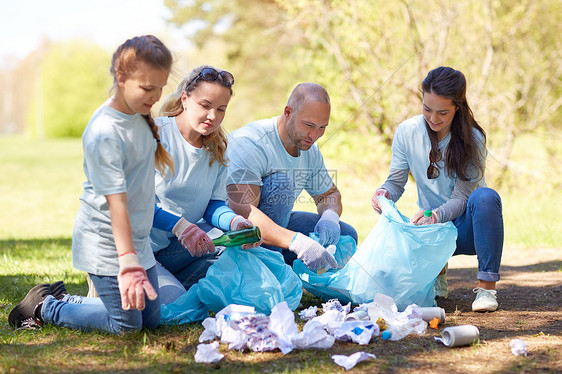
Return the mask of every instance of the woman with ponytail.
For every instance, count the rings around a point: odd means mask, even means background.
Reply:
[[[156,122],[160,130],[162,144],[172,155],[177,172],[170,179],[160,172],[156,171],[156,203],[153,229],[150,236],[152,249],[158,262],[169,272],[159,272],[161,284],[161,299],[164,304],[170,303],[206,275],[207,270],[218,258],[213,242],[206,232],[214,227],[227,231],[252,227],[252,223],[226,206],[226,171],[227,161],[225,155],[227,141],[225,133],[221,126],[231,97],[234,78],[230,72],[205,65],[196,68],[180,83],[176,91],[165,99]],[[170,280],[170,272],[182,285],[176,284]],[[244,245],[243,248],[255,247],[261,243]]]
[[[381,195],[396,202],[402,194],[410,172],[415,180],[418,193],[418,205],[420,209],[411,219],[411,224],[422,225],[452,221],[458,229],[455,254],[476,255],[478,260],[477,285],[473,290],[476,296],[471,309],[476,312],[495,311],[498,307],[496,296],[496,282],[501,278],[499,273],[503,244],[503,224],[501,199],[497,192],[487,187],[484,178],[486,152],[486,134],[474,117],[466,97],[466,80],[463,73],[450,67],[439,67],[430,71],[422,83],[422,114],[409,119],[400,124],[393,139],[392,150],[393,155],[388,178],[371,199],[373,208],[381,214],[381,206],[377,196]],[[435,288],[437,296],[447,297],[447,266],[436,279]],[[427,210],[429,217],[423,214]]]
[[[85,331],[100,330],[118,334],[147,327],[156,328],[160,320],[160,304],[157,293],[158,282],[154,256],[150,246],[149,236],[153,221],[155,194],[154,174],[155,166],[162,175],[173,175],[174,169],[171,157],[161,144],[157,127],[150,114],[151,108],[160,98],[172,66],[172,55],[160,40],[152,35],[130,38],[115,51],[110,70],[114,80],[114,95],[96,110],[83,133],[84,169],[86,177],[79,211],[76,217],[72,241],[73,263],[77,269],[87,272],[100,298],[83,298],[68,295],[62,282],[40,284],[31,289],[23,301],[14,308],[9,316],[9,323],[16,328],[32,328],[47,323]]]

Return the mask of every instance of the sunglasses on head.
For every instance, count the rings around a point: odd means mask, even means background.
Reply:
[[[213,82],[220,78],[221,78],[220,83],[227,87],[231,87],[234,83],[234,78],[232,74],[227,71],[223,71],[219,72],[213,68],[206,67],[202,69],[196,77],[191,81],[189,83],[186,87],[188,87],[199,78],[209,82]]]
[[[430,165],[428,166],[427,173],[427,178],[430,179],[435,179],[439,177],[440,173],[440,172],[436,164],[437,162],[441,160],[441,152],[437,151],[432,147],[429,154]]]

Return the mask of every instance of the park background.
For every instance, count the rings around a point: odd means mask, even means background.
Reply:
[[[343,197],[344,211],[342,218],[356,227],[361,241],[379,220],[369,204],[373,191],[385,181],[390,164],[392,135],[400,122],[421,112],[420,83],[429,70],[444,64],[463,71],[468,81],[467,96],[476,118],[488,134],[487,184],[502,195],[505,227],[505,249],[533,261],[538,252],[559,253],[562,241],[562,225],[560,220],[562,173],[562,2],[558,0],[495,1],[491,0],[455,1],[286,0],[188,1],[166,0],[151,2],[126,2],[126,7],[101,0],[107,15],[90,13],[97,25],[86,32],[62,32],[55,37],[44,37],[17,56],[0,56],[0,231],[0,314],[7,316],[12,305],[35,283],[65,278],[74,292],[84,292],[85,277],[71,266],[70,239],[84,179],[80,136],[93,111],[108,97],[111,81],[109,67],[112,51],[128,37],[152,32],[164,41],[175,54],[175,66],[164,95],[171,92],[191,69],[201,64],[210,64],[234,73],[236,83],[223,126],[228,133],[251,121],[280,114],[293,87],[304,80],[320,83],[328,89],[332,103],[332,117],[325,135],[318,142],[328,168],[333,170]],[[397,207],[408,216],[417,211],[415,185],[412,179]],[[51,1],[48,7],[63,7],[75,24],[89,13],[74,2]],[[29,354],[15,343],[34,339],[10,332],[5,318],[0,323],[2,340]],[[33,1],[23,0],[24,13],[10,14],[4,1],[0,6],[2,16],[16,19],[25,27],[26,12],[34,13]],[[120,25],[120,32],[108,33],[108,23],[121,19],[135,19],[135,26]],[[304,194],[298,201],[298,209],[315,210],[311,199]],[[16,355],[2,362],[3,368],[21,368]],[[26,34],[26,27],[11,30],[12,34]],[[2,33],[2,45],[8,45],[9,34]],[[66,20],[50,19],[62,29]],[[72,336],[70,332],[55,332],[54,336]],[[82,5],[95,6],[96,1],[84,1]],[[159,3],[158,11],[145,7]],[[48,331],[41,339],[50,340]]]

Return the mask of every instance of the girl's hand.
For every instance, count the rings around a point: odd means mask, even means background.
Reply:
[[[118,285],[121,297],[122,306],[123,310],[135,309],[142,310],[145,308],[145,295],[151,301],[157,299],[157,294],[148,279],[145,269],[139,265],[136,253],[131,252],[119,256],[119,260],[120,270],[118,276]]]

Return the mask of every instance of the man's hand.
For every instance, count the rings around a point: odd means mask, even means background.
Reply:
[[[212,253],[215,251],[215,247],[210,237],[196,225],[189,222],[182,217],[176,224],[172,230],[173,234],[177,236],[180,243],[185,249],[189,251],[192,256],[199,257],[207,253]]]
[[[315,226],[314,233],[319,237],[319,241],[322,246],[334,245],[338,243],[341,234],[341,230],[339,222],[339,215],[335,212],[327,208],[323,213],[321,217]]]
[[[300,260],[310,269],[314,271],[318,269],[329,269],[337,267],[337,263],[333,255],[328,252],[322,245],[310,238],[298,232],[289,246],[289,250],[295,253]]]

